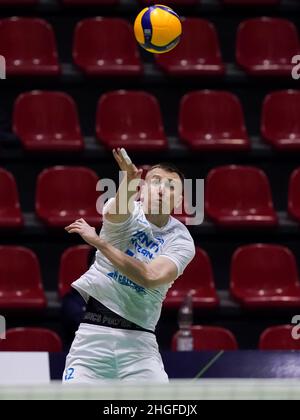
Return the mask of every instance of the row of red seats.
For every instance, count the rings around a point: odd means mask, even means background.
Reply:
[[[215,168],[210,171],[206,179],[205,194],[205,213],[215,224],[225,227],[271,227],[278,225],[278,218],[274,208],[269,182],[267,177],[263,171],[255,167],[247,166],[230,165]],[[51,227],[63,227],[77,219],[83,217],[91,224],[98,227],[101,222],[101,208],[97,212],[96,204],[101,194],[95,190],[99,180],[97,174],[89,168],[72,166],[56,166],[51,168],[44,169],[37,178],[35,208],[37,216],[46,224]],[[18,194],[16,182],[12,174],[0,168],[0,228],[21,228],[24,224]],[[288,190],[288,213],[294,219],[300,223],[300,168],[296,168],[291,175]],[[173,212],[174,216],[184,223],[188,223],[187,217],[192,217],[192,209],[185,197],[184,207]],[[146,172],[150,166],[140,166]]]
[[[59,336],[54,332],[48,329],[42,328],[34,328],[27,327],[23,328],[16,328],[8,329],[6,333],[6,339],[0,341],[0,351],[35,351],[58,352],[62,351],[62,342]],[[230,350],[238,350],[238,344],[236,338],[230,330],[224,328],[195,325],[191,329],[194,341],[194,351],[201,351]],[[258,348],[261,350],[300,350],[300,340],[294,339],[292,333],[293,325],[277,325],[279,326],[270,327],[264,330],[260,335]],[[171,347],[173,351],[177,351],[178,332],[173,335],[172,340]]]
[[[230,330],[224,328],[195,325],[191,329],[194,341],[194,350],[199,351],[230,350],[238,350],[238,344],[236,338]],[[300,350],[300,339],[293,338],[292,331],[294,327],[293,325],[277,325],[279,326],[270,327],[264,330],[260,335],[258,347],[261,350]],[[171,345],[173,351],[177,351],[177,343],[179,332],[178,332],[173,336]]]
[[[178,132],[181,140],[192,150],[219,151],[238,151],[249,150],[251,146],[244,120],[243,110],[238,97],[227,91],[200,90],[190,92],[182,97],[179,107]],[[168,149],[168,143],[165,133],[159,103],[154,96],[144,91],[132,91],[120,90],[106,93],[101,96],[98,103],[96,115],[96,135],[99,142],[109,149],[125,146],[128,150],[145,151],[155,151]],[[13,114],[13,130],[20,139],[25,149],[31,151],[78,151],[84,149],[84,144],[76,104],[70,96],[62,92],[40,91],[33,91],[19,95],[15,102]],[[300,92],[296,90],[282,90],[269,93],[263,101],[261,116],[261,135],[264,140],[278,150],[300,150]]]
[[[134,38],[132,25],[128,21],[118,18],[106,18],[98,17],[83,20],[78,23],[75,30],[73,48],[73,59],[77,66],[85,73],[89,75],[124,75],[142,75],[143,67],[137,44]],[[242,21],[237,29],[236,50],[236,61],[246,73],[253,75],[275,75],[291,77],[291,73],[293,68],[292,57],[300,53],[300,45],[296,26],[289,20],[278,18],[261,17]],[[6,58],[6,70],[8,75],[57,75],[61,72],[54,32],[50,24],[43,19],[14,17],[0,20],[0,54]],[[162,70],[171,75],[224,75],[225,68],[221,55],[216,29],[213,24],[206,20],[198,18],[187,18],[182,20],[183,30],[182,39],[178,46],[167,54],[155,54],[156,63]]]
[[[84,6],[91,5],[115,5],[120,4],[120,0],[60,0],[63,4],[68,6],[71,5],[80,5]],[[279,4],[282,0],[218,0],[222,3],[226,5],[274,5]],[[40,4],[41,0],[0,0],[0,5],[36,5]],[[171,6],[180,5],[180,6],[191,5],[196,5],[201,3],[201,0],[165,0],[164,4]],[[138,0],[139,3],[146,6],[157,3],[157,0]]]
[[[234,253],[231,260],[230,283],[230,295],[242,306],[250,309],[259,308],[300,308],[300,286],[298,270],[294,254],[287,248],[280,245],[252,244],[239,247]],[[41,309],[46,307],[46,298],[42,283],[39,261],[34,252],[27,248],[10,246],[0,246],[0,309]],[[216,308],[219,304],[219,298],[216,291],[211,262],[205,251],[196,246],[196,255],[183,274],[174,284],[167,294],[164,304],[165,308],[178,309],[188,293],[192,292],[194,308]],[[91,249],[87,244],[68,248],[62,255],[60,263],[58,288],[59,296],[63,297],[70,289],[70,284],[78,278],[88,269],[90,258]]]

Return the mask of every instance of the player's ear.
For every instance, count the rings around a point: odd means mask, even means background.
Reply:
[[[143,202],[144,200],[145,186],[145,182],[141,182],[143,183],[140,183],[140,189],[139,193],[140,201]]]

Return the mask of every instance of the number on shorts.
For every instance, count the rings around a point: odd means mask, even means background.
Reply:
[[[74,379],[74,376],[72,376],[74,372],[74,368],[68,368],[66,372],[65,379],[66,380]]]

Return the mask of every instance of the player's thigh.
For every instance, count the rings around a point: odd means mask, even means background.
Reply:
[[[165,371],[162,361],[157,357],[146,356],[144,357],[140,357],[136,356],[138,357],[133,358],[130,364],[126,365],[123,364],[120,374],[120,379],[124,381],[143,381],[159,383],[168,383],[169,381],[167,373]]]
[[[155,336],[150,333],[129,332],[128,335],[120,340],[119,347],[117,351],[117,356],[118,376],[123,380],[146,380],[158,382],[168,382],[168,377],[165,371],[164,367]]]

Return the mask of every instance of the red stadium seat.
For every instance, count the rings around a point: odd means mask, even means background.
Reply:
[[[78,6],[76,5],[84,6],[88,6],[95,5],[99,6],[108,5],[116,5],[120,3],[120,0],[62,0],[63,5],[68,6]]]
[[[212,308],[217,307],[219,303],[219,299],[216,292],[213,275],[210,259],[209,258],[205,251],[198,247],[196,247],[196,254],[194,258],[187,267],[182,275],[177,279],[172,287],[168,291],[164,304],[165,308],[179,308],[183,302],[188,292],[192,290],[193,292],[193,306],[199,308]]]
[[[43,309],[46,305],[46,299],[42,284],[39,261],[34,253],[29,249],[16,246],[0,246],[0,309]]]
[[[27,327],[23,328],[16,328],[8,329],[6,333],[6,340],[0,340],[0,351],[9,351],[13,352],[20,351],[59,352],[63,351],[62,350],[62,342],[59,336],[55,332],[48,329],[42,328],[36,328]]]
[[[206,180],[206,186],[205,209],[206,213],[216,224],[226,227],[262,227],[275,226],[278,221],[277,216],[274,210],[270,188],[268,179],[263,171],[254,167],[233,165],[217,167],[210,171]]]
[[[236,59],[238,64],[248,73],[252,75],[267,75],[286,76],[291,77],[291,72],[294,65],[291,61],[293,56],[299,54],[300,48],[297,30],[295,25],[291,22],[285,19],[261,17],[263,18],[256,18],[243,21],[239,26],[237,34],[236,53]]]
[[[300,222],[300,172],[300,168],[296,168],[293,172],[290,178],[289,184],[288,195],[288,212],[290,216],[299,222]]]
[[[230,290],[233,297],[244,306],[250,308],[272,308],[299,307],[300,303],[300,285],[296,262],[294,255],[288,248],[279,245],[263,244],[253,244],[238,248],[233,255],[231,263],[231,271]]]
[[[300,99],[300,91],[292,90],[288,90],[284,91],[279,91],[271,93],[265,97],[263,105],[261,125],[261,131],[263,138],[275,148],[279,150],[300,150],[300,123],[299,119],[300,107],[299,103]]]
[[[281,0],[221,0],[221,2],[225,5],[229,5],[248,6],[254,6],[275,5],[280,4]]]
[[[260,336],[259,343],[259,350],[300,350],[300,339],[293,338],[292,333],[293,328],[295,328],[295,325],[281,325],[277,326],[271,327],[263,331]]]
[[[237,97],[230,92],[205,90],[201,91],[195,91],[187,94],[182,98],[180,106],[179,123],[179,134],[181,139],[191,148],[195,150],[245,150],[249,149],[250,145],[244,121],[243,111],[240,103]]]
[[[217,34],[213,24],[204,19],[196,18],[187,18],[182,21],[182,34],[180,42],[175,48],[166,54],[155,54],[156,63],[166,72],[171,75],[184,75],[207,76],[222,75],[224,72],[224,66],[221,55]]]
[[[89,258],[92,248],[88,245],[81,245],[77,246],[71,247],[65,250],[61,257],[59,272],[59,282],[58,287],[60,298],[70,291],[70,287],[71,283],[79,278],[83,274],[88,270],[89,266]]]
[[[49,76],[58,75],[60,71],[54,33],[52,28],[46,21],[36,18],[24,18],[14,17],[0,20],[0,54],[4,56],[6,60],[6,70],[8,75],[25,76],[33,75]]]
[[[194,341],[194,350],[198,351],[233,350],[238,350],[238,345],[236,339],[232,333],[232,332],[224,328],[207,326],[193,325],[192,328],[192,333]],[[172,339],[172,351],[177,351],[177,340],[179,332],[175,333]]]
[[[33,151],[73,151],[82,150],[84,146],[83,138],[81,134],[76,104],[70,96],[62,92],[51,92],[31,91],[33,92],[21,94],[15,102],[14,111],[14,132],[20,139],[25,149]]]
[[[118,147],[124,147],[128,150],[144,151],[146,152],[163,150],[167,148],[167,140],[164,131],[159,104],[156,98],[146,92],[140,91],[130,91],[121,90],[103,94],[98,103],[96,127],[97,138],[108,148],[111,149]]]
[[[79,22],[76,27],[73,48],[73,59],[77,66],[84,72],[89,75],[97,76],[134,76],[142,74],[143,70],[142,63],[139,55],[138,46],[134,38],[132,26],[125,20],[117,18],[104,18],[98,17],[96,18],[86,19]]]
[[[16,182],[12,174],[4,169],[0,168],[0,228],[17,228],[23,226],[23,217],[21,212],[19,199]]]
[[[101,221],[101,216],[96,209],[96,204],[99,194],[96,190],[96,186],[98,181],[98,175],[93,171],[84,167],[75,167],[57,166],[43,170],[39,175],[37,180],[36,203],[36,212],[40,219],[48,225],[52,227],[64,227],[79,218],[84,218],[90,224],[98,227]]]

